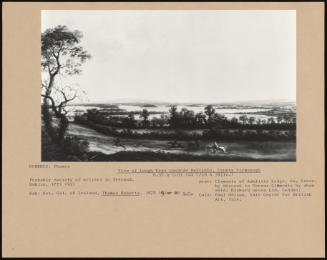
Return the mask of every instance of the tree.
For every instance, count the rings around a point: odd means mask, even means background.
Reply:
[[[98,109],[87,109],[86,117],[88,121],[97,122],[95,121],[99,118],[99,114],[100,114]]]
[[[177,107],[176,105],[172,105],[169,110],[169,123],[171,127],[176,127],[178,123],[178,116]]]
[[[180,118],[182,127],[191,127],[194,123],[194,112],[190,110],[189,110],[186,108],[182,108],[180,114]]]
[[[232,124],[237,125],[238,123],[238,119],[235,117],[234,116],[231,120],[231,122]]]
[[[160,127],[164,127],[165,125],[166,124],[167,124],[169,119],[168,115],[164,114],[162,114],[160,115],[160,119],[159,123]]]
[[[157,117],[153,117],[150,122],[150,123],[154,128],[160,126],[160,119]]]
[[[210,125],[212,124],[213,117],[215,113],[215,110],[212,105],[207,105],[204,109],[204,111],[208,118],[207,120],[207,124]]]
[[[198,112],[195,116],[195,118],[194,118],[196,126],[201,127],[203,127],[206,123],[206,118],[205,114],[201,113],[203,112]]]
[[[212,117],[211,121],[211,125],[215,126],[216,127],[224,127],[227,123],[227,118],[223,115],[218,113],[214,113],[214,115]]]
[[[291,121],[291,116],[287,114],[283,116],[283,121],[284,119],[285,123],[289,124]]]
[[[69,86],[58,86],[57,82],[57,77],[60,75],[66,75],[66,76],[79,74],[81,70],[80,68],[84,62],[92,57],[79,45],[82,38],[82,33],[78,31],[71,31],[65,26],[60,25],[52,29],[47,29],[41,36],[41,58],[42,80],[42,115],[45,128],[52,141],[58,144],[63,144],[65,135],[69,122],[67,118],[67,112],[66,108],[67,104],[75,99],[80,95],[79,91]],[[56,122],[53,122],[52,117],[56,117]]]
[[[248,120],[250,125],[252,125],[255,121],[255,117],[249,117],[249,119]]]
[[[273,117],[269,117],[271,118],[268,118],[267,122],[270,124],[275,124],[275,119]]]
[[[148,124],[148,121],[149,113],[147,109],[143,109],[140,116],[141,117],[143,118],[143,125],[145,128]]]
[[[124,118],[123,122],[127,127],[132,128],[136,126],[136,122],[135,117],[133,112],[130,112],[126,118]]]
[[[284,116],[281,115],[277,116],[277,121],[279,125],[283,120],[283,117]]]
[[[245,115],[243,115],[239,117],[239,120],[242,121],[243,124],[246,124],[248,121],[248,117]]]

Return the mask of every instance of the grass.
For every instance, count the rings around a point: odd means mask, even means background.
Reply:
[[[258,130],[248,129],[214,129],[190,130],[172,129],[170,128],[157,130],[149,129],[141,129],[121,128],[98,124],[85,120],[78,119],[73,123],[92,129],[109,136],[114,136],[124,138],[164,140],[173,140],[177,139],[182,140],[194,140],[198,139],[205,140],[212,140],[219,139],[225,141],[242,141],[240,140],[249,141],[295,141],[295,130],[264,130],[256,129]],[[287,131],[287,135],[281,134]]]
[[[196,162],[205,161],[230,161],[237,162],[252,161],[254,160],[248,157],[236,156],[231,156],[231,157],[220,155],[201,155],[179,154],[174,154],[159,152],[141,152],[127,151],[124,151],[113,154],[109,154],[109,155],[97,152],[89,152],[88,157],[93,161],[99,161],[97,162],[106,161],[128,161],[132,162],[141,161],[149,161],[153,162],[160,161],[198,161]],[[276,161],[275,159],[257,159],[254,161]],[[280,161],[291,161],[289,160],[283,160],[279,160]]]

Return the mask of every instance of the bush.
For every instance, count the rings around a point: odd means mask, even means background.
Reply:
[[[81,156],[89,151],[89,142],[85,140],[83,140],[75,136],[69,136],[65,138],[63,145],[63,151],[69,155]]]

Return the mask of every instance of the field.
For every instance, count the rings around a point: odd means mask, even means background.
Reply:
[[[280,115],[290,114],[295,115],[295,106],[294,102],[282,101],[278,102],[272,101],[263,101],[259,102],[255,102],[229,103],[213,104],[214,110],[230,119],[234,117],[238,118],[243,115],[252,116],[258,119],[267,119],[271,117],[275,119]],[[174,104],[168,103],[157,103],[153,104],[141,103],[91,103],[87,104],[74,104],[70,106],[70,111],[69,115],[73,116],[77,113],[83,113],[90,109],[97,109],[107,111],[111,111],[113,115],[125,115],[129,112],[140,113],[142,109],[147,109],[150,114],[149,119],[163,115],[168,115],[170,107]],[[175,104],[178,109],[185,108],[191,110],[195,113],[203,112],[204,108],[207,104],[187,103],[182,104]]]
[[[267,103],[261,104],[222,104],[214,105],[215,111],[224,114],[228,123],[233,117],[238,119],[243,115],[256,118],[253,124],[243,124],[239,123],[232,127],[215,130],[218,134],[214,135],[204,134],[213,130],[205,126],[201,127],[190,127],[180,130],[164,125],[160,127],[150,124],[146,127],[136,125],[132,128],[117,125],[113,126],[108,123],[89,121],[70,122],[67,134],[88,141],[89,145],[88,160],[97,161],[296,161],[295,129],[293,124],[287,124],[282,120],[277,124],[278,118],[287,117],[295,117],[295,105],[291,103]],[[105,111],[107,118],[126,118],[131,111],[135,116],[135,122],[142,123],[141,111],[146,108],[149,112],[148,121],[163,115],[168,118],[170,105],[166,104],[92,104],[80,105],[71,108],[72,116],[86,115],[87,110],[100,111]],[[205,105],[197,104],[184,104],[176,106],[181,109],[185,108],[198,113],[204,110]],[[227,152],[214,151],[210,148],[214,142],[225,148]],[[268,122],[269,118],[273,118],[272,123],[266,125],[259,122]]]
[[[161,153],[184,154],[196,156],[200,156],[196,159],[203,159],[209,157],[210,160],[230,160],[234,158],[236,160],[268,160],[291,161],[295,160],[295,142],[250,142],[246,141],[240,142],[221,142],[220,144],[227,147],[227,154],[218,153],[214,154],[206,147],[213,142],[209,141],[201,141],[199,148],[188,148],[187,141],[177,141],[183,146],[180,148],[171,148],[167,140],[136,139],[126,138],[121,138],[121,142],[124,147],[116,146],[114,144],[115,137],[104,135],[94,130],[71,123],[69,129],[68,134],[80,137],[80,138],[87,139],[90,145],[90,150],[94,152],[99,152],[105,154],[113,154],[121,152],[148,152]],[[202,155],[205,158],[201,158]]]

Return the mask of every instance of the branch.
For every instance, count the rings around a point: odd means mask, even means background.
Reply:
[[[41,81],[41,89],[46,89],[47,87],[46,83],[45,83]]]
[[[55,114],[58,115],[59,113],[57,110],[54,99],[50,96],[48,95],[42,95],[44,94],[40,95],[45,98],[50,100],[51,102],[51,107]]]
[[[60,114],[62,110],[66,112],[66,113],[68,112],[64,110],[66,109],[64,109],[67,103],[73,100],[77,97],[77,90],[74,94],[73,97],[69,98],[68,98],[63,90],[58,90],[63,96],[64,97],[64,101],[61,102],[58,107],[59,109]]]
[[[57,55],[53,49],[50,49],[51,53],[55,58],[57,65],[57,66],[52,69],[51,70],[49,65],[48,67],[49,75],[53,77],[59,73],[61,66],[59,58],[60,56],[60,50],[59,50]]]
[[[63,107],[62,110],[64,113],[64,115],[67,115],[68,111],[64,108],[66,107]]]

